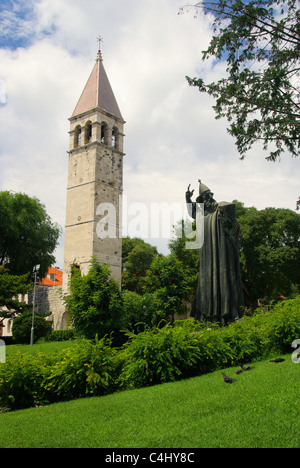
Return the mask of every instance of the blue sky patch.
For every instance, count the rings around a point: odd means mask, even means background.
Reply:
[[[37,31],[37,21],[36,8],[37,0],[1,0],[0,9],[0,48],[7,48],[14,50],[20,47],[26,47],[30,46],[36,37],[38,32],[41,33],[41,31]],[[51,34],[53,31],[45,31],[44,34]]]

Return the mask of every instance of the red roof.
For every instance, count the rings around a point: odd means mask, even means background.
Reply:
[[[40,280],[40,284],[44,285],[45,286],[62,286],[63,282],[63,271],[57,268],[53,267],[49,267],[48,272],[46,277]]]
[[[122,116],[112,89],[104,68],[100,50],[97,56],[95,65],[83,91],[72,115],[72,117],[81,114],[97,107],[98,107],[106,111],[120,119],[123,120]]]

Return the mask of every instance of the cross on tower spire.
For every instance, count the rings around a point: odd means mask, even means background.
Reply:
[[[101,48],[101,44],[103,41],[102,35],[101,37],[100,34],[98,38],[97,36],[98,48],[97,60],[103,61],[102,57]]]
[[[97,38],[98,46],[98,51],[101,51],[101,44],[103,41],[103,37],[99,35]]]

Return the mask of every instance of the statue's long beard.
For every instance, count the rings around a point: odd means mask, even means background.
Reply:
[[[217,206],[217,204],[215,200],[213,199],[210,200],[205,202],[205,211],[208,213],[212,213],[216,210]]]

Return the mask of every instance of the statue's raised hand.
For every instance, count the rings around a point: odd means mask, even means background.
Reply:
[[[193,196],[194,190],[190,191],[190,188],[191,184],[189,184],[189,185],[186,192],[186,198],[187,200],[191,200],[192,196]]]

